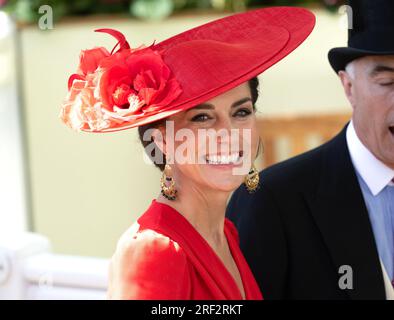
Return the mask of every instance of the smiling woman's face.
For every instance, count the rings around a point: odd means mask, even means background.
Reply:
[[[191,182],[201,187],[221,191],[233,191],[243,182],[257,154],[259,139],[256,122],[255,109],[252,99],[251,92],[248,82],[246,82],[227,92],[193,108],[175,115],[167,119],[167,130],[170,122],[174,127],[175,139],[166,142],[166,157],[174,159],[171,165],[178,183]],[[168,147],[173,143],[173,148]]]

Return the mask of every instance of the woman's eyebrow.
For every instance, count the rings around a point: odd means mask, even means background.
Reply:
[[[215,108],[214,105],[213,105],[209,103],[202,103],[186,111],[188,111],[194,109],[213,109]],[[234,102],[231,106],[231,108],[234,108],[248,101],[252,101],[251,97],[246,97]]]

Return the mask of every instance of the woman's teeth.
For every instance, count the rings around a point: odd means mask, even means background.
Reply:
[[[206,159],[207,163],[212,164],[232,164],[236,163],[241,159],[240,152],[239,152],[228,155],[214,155],[206,156]]]

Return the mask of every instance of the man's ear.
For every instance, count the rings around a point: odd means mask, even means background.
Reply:
[[[345,92],[346,96],[353,108],[355,106],[353,81],[352,77],[345,71],[339,71],[339,73],[338,74]]]

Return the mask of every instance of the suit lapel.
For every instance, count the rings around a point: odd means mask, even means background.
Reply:
[[[346,265],[351,266],[353,273],[353,290],[346,290],[351,299],[385,299],[385,293],[383,276],[376,247],[373,233],[364,199],[351,160],[346,140],[346,126],[341,133],[325,146],[321,170],[321,178],[314,197],[310,195],[305,195],[313,216],[331,255],[339,279],[341,275],[338,271],[341,266]]]

